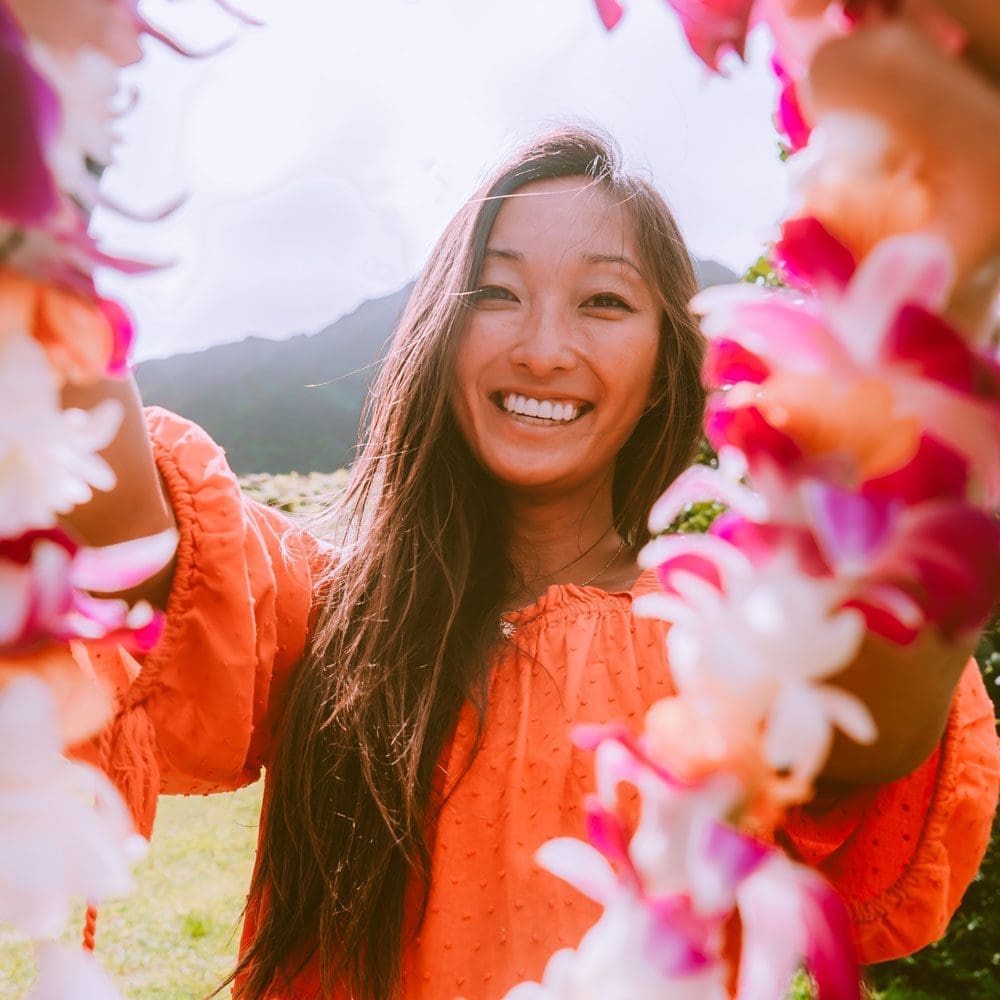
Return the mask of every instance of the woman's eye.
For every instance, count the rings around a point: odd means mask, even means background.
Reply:
[[[626,301],[616,294],[610,293],[600,293],[591,297],[582,304],[586,307],[601,309],[610,309],[623,310],[629,312],[634,312],[634,310]]]
[[[472,297],[473,303],[477,305],[492,302],[517,302],[518,300],[515,294],[508,289],[501,286],[491,285],[487,285],[479,288],[474,291]]]

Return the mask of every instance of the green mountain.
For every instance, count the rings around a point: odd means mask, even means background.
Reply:
[[[364,303],[355,311],[313,335],[298,335],[281,342],[252,336],[238,342],[142,363],[135,375],[145,403],[160,405],[194,420],[225,448],[230,464],[238,474],[331,471],[350,464],[353,458],[362,405],[375,367],[400,316],[412,285],[393,294]]]
[[[160,405],[194,420],[225,448],[230,465],[239,474],[331,471],[349,465],[354,458],[362,405],[374,372],[413,287],[409,285],[392,295],[365,302],[355,311],[317,333],[278,341],[252,336],[238,342],[142,363],[135,373],[145,403]],[[715,261],[695,261],[701,287],[738,280],[736,275]]]

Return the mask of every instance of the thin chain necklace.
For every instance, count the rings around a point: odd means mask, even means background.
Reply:
[[[602,568],[578,586],[584,587],[588,586],[594,581],[602,576],[615,562],[621,554],[625,546],[624,540],[620,539],[619,544],[616,549],[611,558]]]
[[[618,545],[609,561],[605,564],[594,574],[577,586],[584,587],[588,586],[603,575],[618,559],[625,547],[625,543],[624,539],[620,539]],[[502,634],[507,638],[511,638],[516,630],[516,626],[511,622],[502,617],[500,618],[500,629]]]

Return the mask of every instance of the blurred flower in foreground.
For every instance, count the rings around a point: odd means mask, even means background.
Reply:
[[[51,86],[33,65],[27,54],[25,37],[1,1],[0,4],[0,126],[4,139],[4,149],[0,164],[0,218],[23,224],[31,224],[44,218],[56,208],[59,196],[46,164],[48,148],[60,125],[60,112],[57,98]]]
[[[131,608],[124,600],[96,598],[92,592],[110,594],[129,590],[156,573],[167,564],[175,549],[177,536],[173,529],[150,537],[101,548],[81,548],[60,529],[34,530],[14,539],[0,540],[0,652],[18,651],[50,638],[64,641],[77,638],[124,644],[134,650],[149,651],[159,638],[163,617],[143,601]]]
[[[842,729],[857,742],[870,743],[876,735],[872,718],[861,701],[824,681],[840,672],[859,648],[864,632],[864,619],[858,611],[842,607],[849,593],[843,582],[807,575],[791,548],[776,548],[765,561],[755,561],[730,542],[716,536],[678,535],[656,539],[644,549],[639,559],[643,566],[656,566],[668,590],[636,598],[635,613],[672,622],[666,640],[672,672],[680,695],[704,701],[740,719],[749,732],[759,732],[767,760],[777,770],[787,770],[805,791],[820,771],[831,747],[835,728]]]
[[[88,765],[68,762],[62,755],[55,706],[47,686],[35,677],[16,677],[0,693],[0,919],[34,938],[58,935],[68,917],[70,902],[80,897],[92,903],[126,892],[131,887],[129,864],[144,853],[146,842],[135,834],[126,808],[105,774]]]
[[[968,500],[988,508],[1000,501],[1000,367],[989,351],[974,347],[939,315],[954,285],[953,255],[943,240],[923,235],[898,236],[882,241],[861,263],[815,219],[805,218],[788,223],[776,253],[787,275],[811,293],[742,285],[708,289],[693,299],[692,308],[704,316],[702,328],[708,339],[729,345],[726,352],[712,351],[711,378],[734,385],[712,405],[716,415],[751,405],[805,457],[838,467],[839,485],[850,487],[899,469],[913,458],[925,429],[969,462]]]
[[[117,304],[62,289],[31,278],[10,268],[0,268],[0,338],[10,333],[28,333],[43,346],[50,364],[60,379],[80,384],[105,376],[119,376],[127,373],[127,359],[133,339],[133,330],[128,316]]]
[[[945,239],[955,254],[959,278],[965,281],[1000,251],[1000,90],[970,64],[947,53],[915,25],[895,19],[865,27],[821,47],[799,92],[806,117],[815,128],[807,150],[792,159],[793,181],[798,193],[797,214],[816,215],[860,260],[882,239],[900,232],[923,232]]]
[[[38,975],[35,985],[24,1000],[66,1000],[71,997],[75,1000],[122,1000],[122,995],[96,962],[92,954],[81,949],[71,949],[50,941],[40,942],[36,949]]]
[[[4,399],[5,415],[0,428],[0,537],[14,538],[28,530],[53,526],[55,517],[90,499],[94,490],[110,490],[116,479],[107,463],[97,454],[113,440],[123,415],[121,405],[115,400],[105,400],[90,411],[61,409],[57,384],[42,347],[25,333],[0,335],[0,399]]]
[[[588,844],[565,837],[548,842],[535,855],[540,864],[604,907],[604,913],[575,949],[562,949],[549,960],[541,983],[523,983],[507,994],[507,1000],[585,1000],[612,997],[658,1000],[665,995],[680,1000],[725,1000],[736,962],[736,1000],[771,1000],[782,995],[799,963],[803,960],[817,983],[818,997],[843,1000],[861,995],[850,919],[835,892],[814,872],[788,861],[780,852],[727,826],[726,817],[739,807],[739,783],[724,774],[698,782],[681,782],[617,728],[596,728],[581,734],[584,745],[596,745],[599,795],[588,802]],[[621,780],[638,786],[643,794],[643,818],[630,842],[617,807],[616,787]],[[738,961],[730,945],[737,915],[742,926]]]

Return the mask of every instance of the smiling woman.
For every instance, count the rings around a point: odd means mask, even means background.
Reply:
[[[583,835],[582,795],[594,786],[591,756],[571,744],[570,729],[620,719],[636,729],[648,709],[674,692],[660,621],[633,616],[633,599],[660,587],[654,572],[640,574],[635,559],[653,502],[692,460],[706,399],[699,375],[704,346],[687,304],[696,287],[689,257],[667,206],[649,184],[624,172],[607,136],[572,127],[542,136],[505,163],[450,223],[421,275],[370,397],[368,439],[333,518],[340,524],[330,545],[242,496],[219,448],[201,430],[162,410],[147,414],[157,472],[148,477],[149,509],[173,511],[182,534],[173,581],[158,581],[168,617],[163,642],[148,658],[114,736],[151,772],[134,788],[186,792],[238,787],[268,770],[258,852],[234,988],[240,1000],[328,997],[497,1000],[523,979],[539,978],[554,948],[576,945],[597,916],[597,906],[537,868],[532,853],[551,837]],[[931,940],[978,861],[967,832],[991,813],[989,784],[978,777],[996,750],[976,671],[962,681],[942,751],[892,786],[867,788],[792,820],[778,835],[817,863],[846,856],[850,870],[827,870],[847,898],[867,962]],[[135,476],[126,501],[109,494],[81,518],[108,543],[123,520],[113,505],[135,506]],[[151,445],[132,436],[108,460],[138,470]],[[871,863],[879,841],[897,846]],[[142,419],[133,397],[130,428]]]

